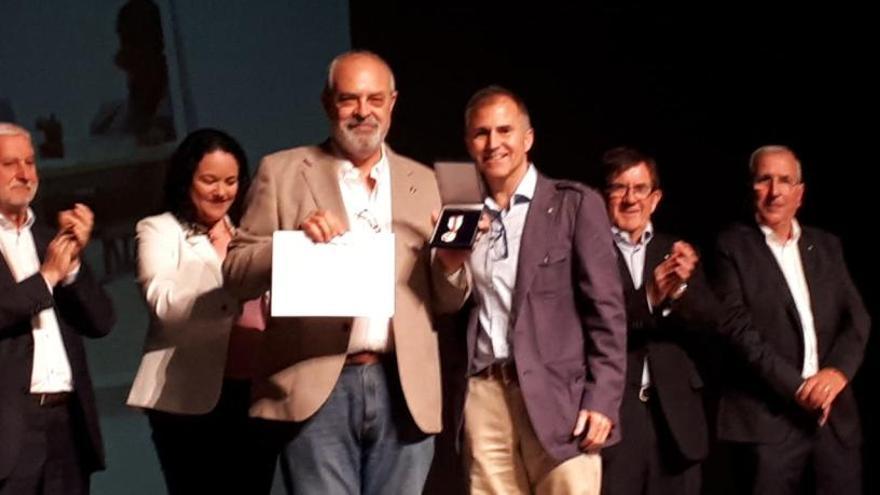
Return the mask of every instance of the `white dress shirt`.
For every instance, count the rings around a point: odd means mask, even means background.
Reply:
[[[804,350],[804,359],[802,369],[802,378],[807,378],[815,374],[819,368],[817,346],[817,341],[809,291],[806,281],[799,249],[799,242],[802,231],[798,222],[793,219],[790,239],[780,239],[771,228],[761,225],[761,229],[765,236],[766,243],[773,254],[783,274],[797,309],[803,334]]]
[[[343,202],[347,214],[350,230],[354,232],[392,232],[390,167],[383,144],[381,158],[371,169],[369,177],[376,182],[370,191],[360,176],[360,172],[350,161],[343,159],[338,160],[338,179]],[[367,351],[384,352],[389,350],[393,344],[389,330],[389,317],[355,317],[353,320],[348,353]],[[365,264],[371,262],[364,259]]]
[[[33,316],[31,321],[34,344],[33,365],[30,388],[30,393],[49,393],[69,391],[73,390],[72,372],[62,338],[54,307],[50,307]],[[16,281],[20,282],[39,272],[41,266],[31,229],[34,223],[35,218],[32,210],[28,209],[26,222],[19,228],[0,213],[0,250]],[[73,273],[64,279],[64,284],[71,284],[77,273]],[[53,287],[48,287],[51,293]]]

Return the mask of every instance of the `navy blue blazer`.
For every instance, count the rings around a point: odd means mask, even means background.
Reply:
[[[816,416],[803,410],[795,401],[795,394],[803,380],[801,376],[804,348],[800,319],[785,278],[757,225],[738,224],[721,233],[716,246],[715,286],[723,308],[721,330],[734,346],[733,365],[726,368],[718,415],[718,435],[722,440],[764,443],[781,441],[794,428],[814,427]],[[803,227],[799,250],[809,291],[818,347],[819,368],[833,367],[838,369],[851,381],[861,364],[869,334],[870,320],[861,298],[849,275],[838,238],[815,228]],[[847,386],[834,402],[828,423],[840,440],[847,445],[858,445],[862,440],[858,411],[851,387]]]
[[[86,362],[86,356],[81,336],[101,337],[109,333],[116,320],[111,301],[97,282],[84,262],[74,283],[67,286],[58,285],[51,293],[42,276],[38,273],[20,282],[16,282],[4,257],[0,256],[0,353],[0,437],[3,445],[0,449],[0,480],[5,479],[16,463],[25,431],[24,411],[29,392],[33,362],[32,317],[45,309],[54,307],[72,372],[74,385],[74,403],[81,413],[73,416],[88,443],[81,446],[84,459],[84,468],[89,472],[104,468],[104,454],[97,416],[93,389]],[[39,257],[42,261],[53,232],[34,225],[33,234]]]

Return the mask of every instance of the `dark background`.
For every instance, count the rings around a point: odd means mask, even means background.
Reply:
[[[529,107],[537,141],[530,158],[547,175],[596,183],[598,160],[604,150],[617,145],[635,146],[657,158],[665,196],[654,218],[657,227],[687,237],[708,252],[714,233],[731,221],[749,218],[747,159],[754,149],[767,143],[791,146],[802,160],[806,185],[805,204],[798,218],[842,237],[850,270],[872,315],[877,316],[877,289],[870,283],[876,274],[874,232],[876,218],[873,137],[877,104],[875,29],[867,6],[836,4],[708,2],[697,5],[668,5],[664,2],[617,2],[612,6],[545,1],[520,4],[513,2],[431,3],[350,1],[352,47],[371,49],[387,59],[395,72],[400,93],[388,142],[398,151],[428,163],[441,159],[464,159],[462,110],[470,94],[485,85],[498,83],[521,94]],[[870,469],[878,457],[877,407],[868,403],[876,387],[877,338],[873,338],[855,385],[861,402],[866,442],[866,493],[878,492],[880,477]]]

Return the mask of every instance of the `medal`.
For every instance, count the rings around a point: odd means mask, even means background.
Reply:
[[[458,231],[462,225],[464,219],[464,215],[453,215],[448,218],[447,224],[447,231],[441,235],[441,240],[446,243],[451,243],[456,239]]]

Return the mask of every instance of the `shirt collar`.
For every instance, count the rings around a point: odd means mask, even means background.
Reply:
[[[652,222],[649,222],[646,227],[640,239],[634,243],[631,241],[629,233],[615,226],[610,227],[616,244],[633,248],[644,247],[649,243],[653,237],[653,226]]]
[[[27,208],[26,215],[27,213],[27,219],[21,227],[16,226],[12,221],[7,218],[4,214],[0,213],[0,229],[8,231],[18,231],[27,229],[31,228],[35,221],[35,216],[33,211],[31,208]]]
[[[801,227],[796,219],[792,218],[792,224],[791,235],[790,239],[782,239],[775,233],[771,227],[759,223],[759,228],[763,233],[767,242],[779,246],[784,246],[788,242],[797,243],[801,237],[802,231]]]
[[[537,181],[537,171],[534,165],[530,163],[526,173],[523,177],[514,192],[512,200],[510,203],[508,210],[517,205],[528,203],[532,200],[536,189]],[[499,206],[491,196],[487,196],[484,201],[484,205],[491,210],[497,212],[501,210]]]
[[[339,179],[347,183],[355,182],[360,180],[360,172],[351,161],[341,157],[337,159]],[[389,171],[389,165],[384,143],[381,146],[381,155],[379,161],[370,169],[369,177],[378,183],[383,182],[388,177]]]

